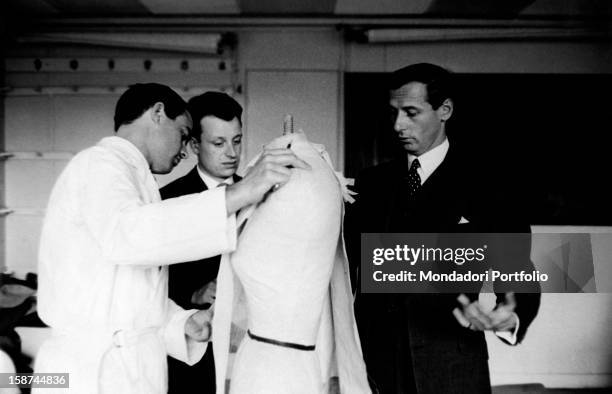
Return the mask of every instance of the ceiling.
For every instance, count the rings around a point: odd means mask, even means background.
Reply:
[[[65,31],[78,33],[91,32],[114,33],[133,31],[146,33],[153,31],[175,31],[192,33],[222,28],[282,26],[333,26],[346,32],[348,37],[355,40],[363,40],[363,31],[373,27],[379,29],[427,28],[432,29],[463,27],[487,28],[505,28],[509,31],[514,28],[557,28],[553,35],[546,31],[537,33],[550,38],[567,35],[566,29],[587,29],[586,37],[591,37],[596,29],[595,36],[609,40],[612,33],[612,1],[608,0],[0,0],[0,30],[1,52],[21,37],[39,33]],[[576,39],[586,36],[580,32],[571,32]],[[392,41],[397,39],[396,32],[391,31]],[[379,40],[375,37],[367,37],[368,41]],[[438,39],[439,32],[431,39]],[[424,32],[418,31],[420,38]]]
[[[337,17],[346,16],[440,16],[493,18],[506,17],[572,17],[612,15],[612,2],[605,0],[308,0],[130,0],[1,0],[4,11],[13,15],[32,16],[37,18],[92,17],[219,16]]]

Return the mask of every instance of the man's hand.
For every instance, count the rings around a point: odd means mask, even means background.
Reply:
[[[489,313],[490,318],[495,331],[509,331],[513,330],[517,323],[517,316],[514,312],[516,305],[515,297],[513,292],[505,293],[505,300]]]
[[[292,167],[302,169],[309,169],[311,168],[307,163],[300,159],[289,149],[265,149],[263,154],[241,181],[227,187],[226,192],[226,201],[227,213],[231,214],[246,206],[260,201],[273,186],[285,184],[290,179],[291,170],[287,167]]]
[[[470,302],[469,298],[463,294],[459,295],[457,299],[461,305],[461,308],[454,308],[453,314],[460,325],[475,331],[482,331],[486,330],[499,331],[508,331],[514,329],[517,323],[517,318],[514,310],[516,307],[516,301],[513,292],[505,293],[505,300],[490,312],[485,312],[479,301]]]
[[[207,283],[199,289],[195,291],[192,295],[191,299],[191,303],[200,307],[206,306],[208,304],[213,304],[215,300],[216,296],[216,279]]]
[[[185,335],[190,338],[198,342],[204,342],[210,340],[211,332],[212,311],[210,310],[201,310],[195,313],[188,318],[185,324]]]

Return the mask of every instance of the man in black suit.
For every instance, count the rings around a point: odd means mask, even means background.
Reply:
[[[240,160],[242,137],[241,123],[242,107],[232,98],[224,93],[211,91],[190,99],[188,103],[188,108],[193,120],[193,128],[191,132],[190,146],[197,155],[198,163],[190,172],[167,185],[160,190],[162,199],[173,198],[188,194],[197,193],[217,187],[222,183],[228,185],[241,180],[236,174]],[[220,255],[205,260],[172,265],[169,268],[169,297],[184,309],[207,309],[215,301],[216,279],[219,267]],[[197,364],[190,366],[172,358],[168,358],[169,368],[169,394],[181,394],[193,392],[215,393],[215,372],[211,343],[204,356]]]
[[[347,212],[346,227],[347,240],[352,265],[359,264],[359,234],[369,232],[428,233],[529,233],[529,226],[521,222],[509,204],[504,204],[497,187],[479,173],[487,163],[477,163],[479,157],[461,149],[447,138],[446,127],[453,114],[452,74],[443,68],[430,64],[416,64],[398,70],[391,75],[390,98],[395,133],[406,154],[401,158],[364,170],[356,181],[357,201]],[[485,310],[478,300],[478,287],[465,294],[357,294],[355,307],[362,346],[370,380],[374,392],[395,394],[490,393],[487,349],[483,330],[491,330],[510,345],[519,343],[537,312],[540,298],[538,283],[531,286],[532,293],[513,293],[507,288],[497,295],[497,306],[491,311]],[[516,242],[503,239],[500,246],[510,255],[519,269],[531,271],[530,242]]]

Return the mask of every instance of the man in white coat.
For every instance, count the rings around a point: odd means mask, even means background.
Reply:
[[[167,264],[191,261],[232,251],[236,244],[235,212],[244,206],[257,202],[275,185],[287,183],[290,173],[288,166],[307,169],[307,165],[287,149],[269,150],[244,179],[236,184],[178,198],[161,201],[153,174],[170,172],[181,160],[192,124],[185,102],[170,88],[157,84],[138,84],[130,87],[117,102],[114,119],[116,135],[102,139],[98,144],[77,154],[68,164],[54,186],[43,225],[39,254],[39,315],[53,330],[52,338],[43,345],[36,360],[35,371],[41,373],[69,373],[70,388],[58,390],[67,393],[160,394],[166,392],[167,380],[166,354],[191,364],[196,362],[203,356],[210,333],[210,311],[183,310],[168,299]],[[45,388],[39,392],[49,393],[57,390]]]

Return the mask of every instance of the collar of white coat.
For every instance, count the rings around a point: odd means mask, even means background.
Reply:
[[[408,168],[409,170],[415,158],[418,158],[420,165],[418,172],[421,179],[421,183],[422,185],[443,161],[446,156],[449,149],[449,142],[447,137],[446,139],[439,145],[417,157],[414,155],[408,154]]]
[[[101,140],[98,145],[117,151],[126,162],[138,169],[144,169],[149,170],[149,165],[146,159],[140,150],[131,142],[124,138],[116,136],[109,136],[111,137],[106,137]]]
[[[196,165],[197,171],[199,175],[202,180],[206,185],[209,190],[211,190],[215,188],[221,183],[225,183],[226,185],[230,185],[234,183],[233,175],[221,181],[218,180],[209,175],[208,173],[201,169],[199,165]]]

